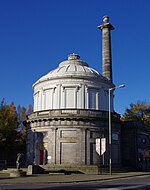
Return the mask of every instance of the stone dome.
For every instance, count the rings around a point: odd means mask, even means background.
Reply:
[[[108,80],[97,72],[99,71],[93,70],[95,69],[89,67],[89,65],[85,62],[81,60],[80,61],[80,56],[76,54],[71,54],[69,55],[68,56],[68,60],[62,61],[57,68],[51,71],[47,74],[40,78],[33,86],[36,84],[41,82],[44,81],[52,79],[60,78],[69,77],[79,78],[84,77],[84,78],[89,77],[94,78],[98,80],[103,80],[107,81]]]
[[[86,109],[101,110],[108,111],[108,89],[114,85],[109,82],[106,78],[101,75],[95,70],[89,67],[87,63],[81,60],[79,55],[75,54],[68,55],[68,60],[61,62],[58,67],[42,77],[35,83],[33,84],[34,96],[34,111],[39,111],[52,109]]]

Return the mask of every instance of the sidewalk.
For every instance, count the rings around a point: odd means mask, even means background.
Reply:
[[[111,175],[107,174],[97,175],[76,174],[67,175],[61,174],[41,174],[29,176],[16,178],[11,178],[8,173],[4,173],[0,172],[0,184],[17,184],[30,183],[28,184],[35,183],[68,183],[81,182],[98,181],[114,179],[130,177],[148,175],[150,175],[150,172],[134,172],[118,173],[114,173]]]

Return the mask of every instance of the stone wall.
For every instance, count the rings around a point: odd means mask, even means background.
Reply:
[[[26,123],[27,127],[27,155],[29,163],[34,162],[41,165],[46,164],[56,165],[60,164],[67,165],[98,165],[100,158],[96,151],[96,139],[101,137],[106,138],[106,151],[103,156],[103,162],[101,161],[103,164],[108,165],[108,112],[104,112],[91,110],[53,110],[35,112],[28,116],[28,119]],[[113,162],[120,165],[120,132],[119,115],[114,113],[113,120],[113,149],[115,152]]]

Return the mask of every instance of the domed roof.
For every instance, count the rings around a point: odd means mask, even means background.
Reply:
[[[106,81],[108,80],[97,72],[99,71],[97,71],[89,67],[87,63],[81,60],[80,61],[80,56],[76,54],[71,54],[68,56],[68,60],[61,62],[57,68],[51,71],[47,74],[40,78],[34,85],[41,82],[51,79],[61,78],[72,77],[72,78],[87,77],[93,78],[102,79]]]

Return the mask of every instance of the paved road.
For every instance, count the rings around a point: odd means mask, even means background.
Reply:
[[[116,179],[110,179],[98,181],[83,182],[73,183],[47,183],[49,182],[43,183],[45,182],[38,183],[30,181],[26,182],[18,183],[13,183],[13,179],[8,183],[0,183],[0,190],[19,190],[17,189],[24,190],[32,189],[41,190],[104,190],[102,189],[111,190],[120,190],[135,189],[139,190],[150,189],[150,175],[146,175],[142,176],[139,176],[131,177]],[[58,176],[59,179],[62,176]]]

